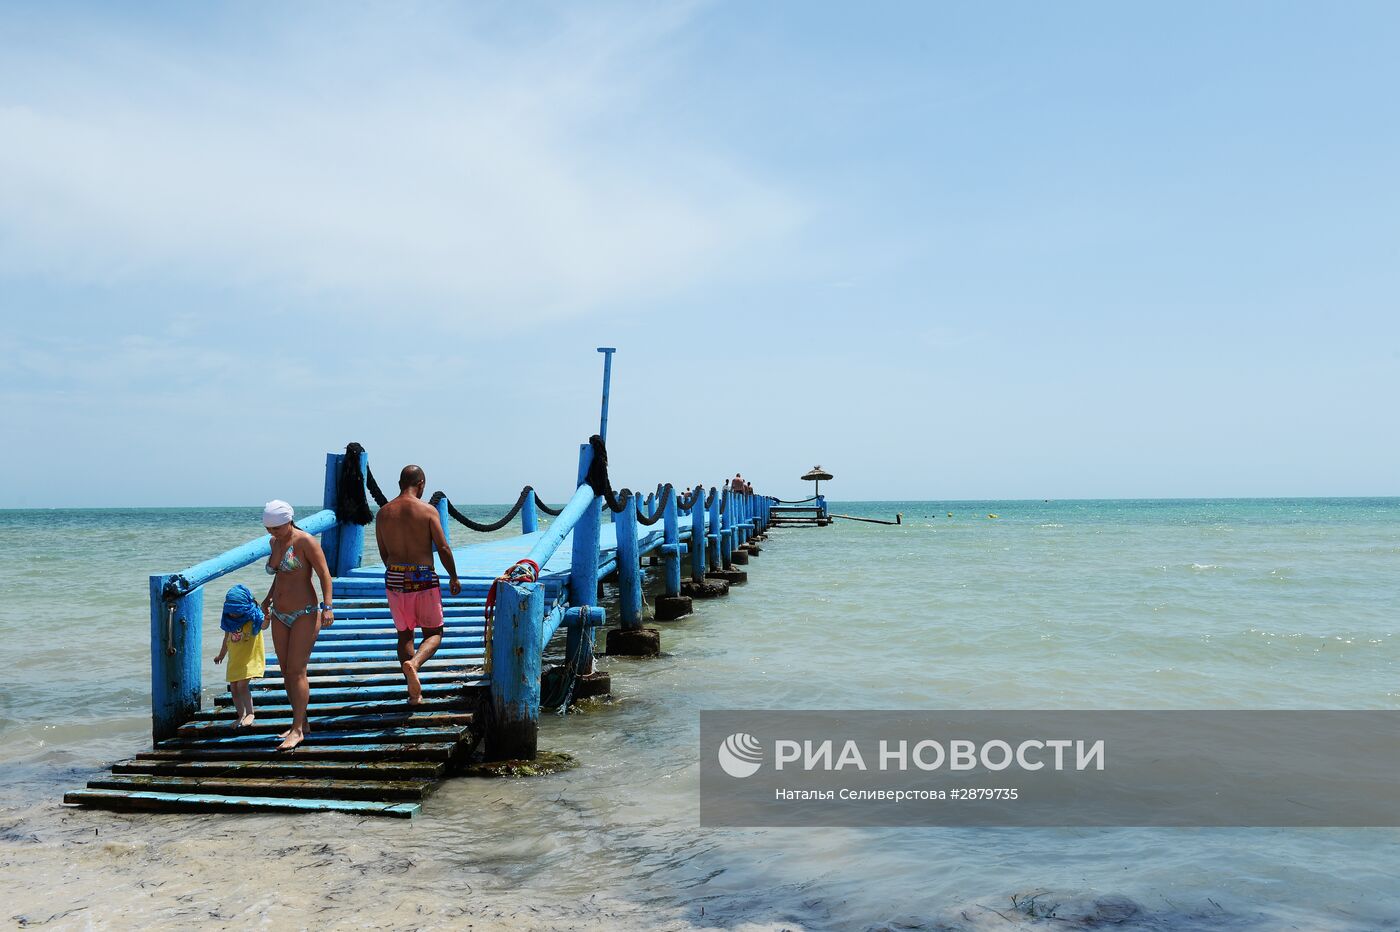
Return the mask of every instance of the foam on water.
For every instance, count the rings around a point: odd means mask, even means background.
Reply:
[[[1052,909],[1057,928],[1121,921],[1115,928],[1372,928],[1400,922],[1399,857],[1394,830],[700,830],[697,826],[698,710],[710,708],[1397,708],[1393,608],[1400,596],[1400,500],[1209,502],[1021,502],[841,504],[844,514],[926,516],[897,528],[842,522],[825,529],[782,529],[749,568],[752,582],[662,630],[667,656],[655,661],[609,660],[618,699],[571,717],[547,716],[541,743],[579,757],[579,769],[533,781],[449,781],[413,826],[344,817],[126,816],[61,809],[61,792],[149,742],[147,574],[177,570],[256,534],[256,513],[231,511],[0,512],[0,756],[5,760],[0,850],[9,916],[72,927],[113,921],[167,928],[197,922],[350,925],[372,914],[383,927],[535,925],[624,928],[925,926],[958,929],[1037,927]],[[217,584],[267,585],[257,568]],[[217,599],[209,599],[205,631],[212,658]],[[222,671],[206,661],[205,686],[213,693]]]

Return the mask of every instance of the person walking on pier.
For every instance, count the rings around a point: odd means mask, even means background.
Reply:
[[[399,480],[400,494],[381,508],[376,517],[376,539],[380,556],[385,566],[385,584],[389,608],[398,635],[397,652],[407,687],[409,704],[419,704],[422,692],[418,671],[441,645],[444,621],[440,584],[433,558],[434,549],[449,574],[449,587],[452,595],[460,594],[461,589],[452,552],[448,545],[437,508],[421,500],[426,484],[425,473],[416,464],[403,467]],[[414,647],[414,627],[422,627],[424,636],[416,652]]]
[[[270,558],[264,569],[274,580],[261,606],[274,622],[271,626],[274,644],[284,685],[292,711],[292,726],[279,736],[282,740],[278,750],[291,750],[302,742],[309,731],[307,712],[310,696],[307,664],[320,629],[333,623],[333,582],[318,538],[295,526],[292,505],[275,499],[265,505],[263,523],[271,538]],[[322,598],[318,603],[312,581],[313,570],[320,583]]]

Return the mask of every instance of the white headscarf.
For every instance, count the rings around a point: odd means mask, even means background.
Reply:
[[[294,514],[293,507],[285,501],[273,500],[266,503],[263,514],[263,523],[265,527],[278,527],[289,523],[293,520]]]

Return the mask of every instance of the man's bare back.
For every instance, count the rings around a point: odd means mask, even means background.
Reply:
[[[379,510],[376,520],[377,539],[381,558],[385,563],[400,563],[432,566],[434,549],[447,550],[437,509],[406,490]]]

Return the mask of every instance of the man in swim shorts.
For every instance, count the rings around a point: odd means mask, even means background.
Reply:
[[[423,470],[414,464],[402,469],[399,482],[400,494],[381,508],[376,515],[376,538],[380,556],[385,566],[385,582],[389,608],[398,634],[397,653],[406,682],[410,705],[419,704],[422,692],[418,670],[441,646],[444,625],[441,591],[433,557],[434,550],[449,574],[450,594],[457,595],[461,591],[452,551],[448,546],[437,508],[421,500],[427,482]],[[423,640],[414,652],[414,628],[423,628]]]

